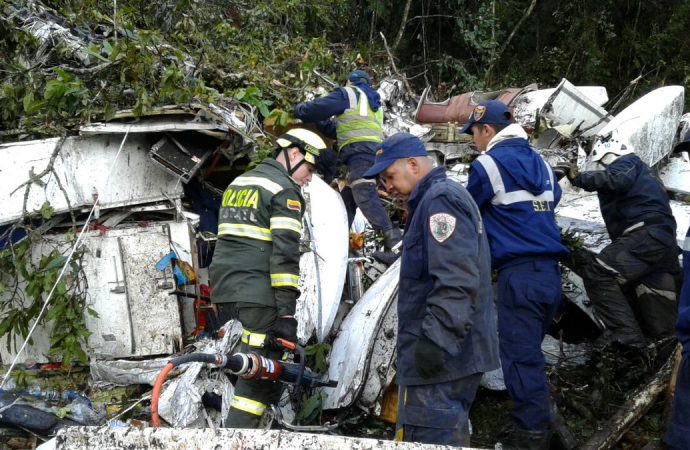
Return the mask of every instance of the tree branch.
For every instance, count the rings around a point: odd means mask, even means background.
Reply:
[[[493,59],[490,65],[485,74],[484,80],[487,85],[492,71],[496,64],[499,60],[502,54],[506,49],[516,34],[519,29],[526,20],[531,14],[536,6],[537,0],[532,0],[531,3],[525,12],[525,13],[515,26]]]
[[[405,28],[408,22],[407,19],[410,10],[411,0],[407,0],[405,6],[403,10],[403,14],[399,30],[396,38],[392,47],[393,50],[396,50],[403,36]]]
[[[383,40],[385,48],[390,60],[392,68],[394,73],[400,77],[403,81],[408,92],[413,92],[407,80],[407,78],[398,72],[395,62],[395,60],[388,45],[387,41],[384,34],[381,32],[379,33]]]

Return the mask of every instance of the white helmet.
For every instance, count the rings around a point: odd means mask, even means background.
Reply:
[[[597,141],[594,145],[592,151],[589,156],[591,162],[598,162],[605,165],[608,165],[621,156],[634,153],[634,147],[622,139],[613,138],[605,141]]]

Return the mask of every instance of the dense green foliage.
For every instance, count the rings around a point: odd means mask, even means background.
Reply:
[[[642,77],[635,85],[638,94],[664,84],[685,84],[689,75],[690,47],[683,28],[690,22],[690,2],[674,0],[655,2],[599,0],[570,1],[554,0],[426,0],[409,2],[409,13],[405,16],[407,0],[254,0],[171,0],[160,2],[120,0],[115,13],[114,2],[93,0],[55,0],[42,3],[54,11],[54,17],[87,45],[88,68],[59,38],[56,46],[43,44],[21,27],[21,16],[13,13],[25,2],[2,1],[0,24],[0,92],[2,129],[24,129],[34,134],[55,134],[59,128],[111,116],[116,109],[133,108],[140,113],[158,104],[183,103],[195,97],[203,99],[233,98],[256,108],[265,117],[273,106],[287,107],[302,97],[305,88],[319,83],[310,70],[317,67],[339,81],[351,69],[364,64],[381,79],[391,65],[378,32],[385,34],[400,71],[406,74],[415,88],[432,85],[438,97],[474,89],[488,90],[537,82],[543,85],[555,85],[563,76],[577,84],[602,84],[613,98],[633,80]]]

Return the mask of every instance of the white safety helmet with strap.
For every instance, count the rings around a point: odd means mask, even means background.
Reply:
[[[597,141],[594,145],[592,151],[589,156],[590,161],[594,163],[595,162],[607,166],[620,157],[629,154],[634,153],[634,147],[624,140],[616,138],[612,138],[605,141]]]
[[[278,147],[276,154],[282,150],[284,152],[287,165],[287,170],[290,175],[294,174],[297,169],[305,162],[309,163],[316,167],[317,161],[322,151],[326,150],[327,146],[321,137],[315,133],[306,129],[300,128],[294,128],[281,135],[276,141]],[[290,167],[289,159],[287,155],[287,150],[292,147],[297,147],[304,156],[303,160],[293,167]]]

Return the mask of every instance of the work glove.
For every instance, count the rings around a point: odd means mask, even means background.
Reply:
[[[439,374],[445,370],[446,358],[446,352],[424,336],[421,336],[415,345],[414,357],[416,368],[421,377],[427,379]]]
[[[574,179],[578,177],[579,173],[579,170],[576,164],[571,164],[569,169],[566,173],[566,175],[569,181],[573,182]]]
[[[561,162],[554,166],[553,165],[553,169],[554,173],[559,180],[564,177],[567,177],[568,180],[572,182],[572,181],[579,173],[579,169],[578,171],[577,165],[570,163],[565,162]]]
[[[277,319],[271,329],[272,334],[277,338],[282,338],[294,343],[297,341],[297,321],[294,317],[290,316],[282,317]]]

